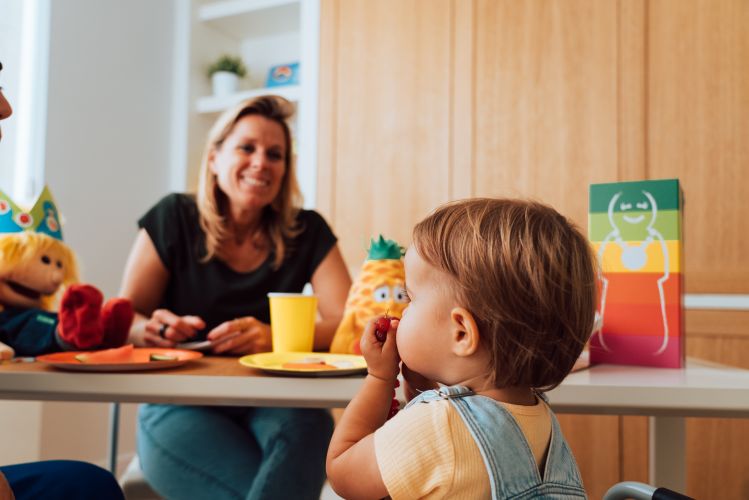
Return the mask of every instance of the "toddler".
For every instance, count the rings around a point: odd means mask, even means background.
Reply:
[[[334,433],[327,456],[327,473],[333,489],[344,498],[586,498],[578,467],[542,392],[557,387],[571,370],[591,332],[594,320],[596,293],[596,263],[586,238],[564,217],[551,208],[537,202],[503,199],[472,199],[443,205],[414,228],[412,245],[405,255],[406,288],[410,301],[400,321],[392,321],[384,343],[376,341],[374,323],[367,326],[360,345],[369,369],[361,389],[346,409]],[[408,405],[392,419],[386,421],[400,362]]]

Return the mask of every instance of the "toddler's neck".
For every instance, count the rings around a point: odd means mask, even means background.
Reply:
[[[504,388],[492,388],[484,390],[477,390],[476,394],[482,395],[493,399],[497,401],[509,404],[527,406],[534,406],[539,402],[533,390],[529,387],[506,387]]]

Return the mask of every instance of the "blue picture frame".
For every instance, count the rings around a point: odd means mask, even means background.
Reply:
[[[293,85],[299,85],[299,65],[298,61],[293,63],[276,65],[271,67],[269,70],[266,85],[268,87],[275,87]]]

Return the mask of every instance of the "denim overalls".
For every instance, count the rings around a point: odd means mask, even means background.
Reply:
[[[455,407],[470,431],[479,448],[489,475],[493,500],[542,498],[547,499],[574,499],[587,498],[579,474],[576,463],[554,415],[550,413],[552,426],[551,437],[543,478],[540,476],[534,456],[517,422],[505,407],[490,398],[476,395],[472,390],[462,386],[451,386],[424,392],[409,403],[407,407],[414,404],[446,399]]]

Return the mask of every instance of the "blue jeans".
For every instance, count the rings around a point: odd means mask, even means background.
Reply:
[[[328,411],[319,409],[208,407],[164,405],[142,405],[139,411],[137,441],[138,453],[144,476],[156,492],[169,499],[189,498],[232,499],[318,499],[325,479],[325,457],[333,429],[332,419]]]

